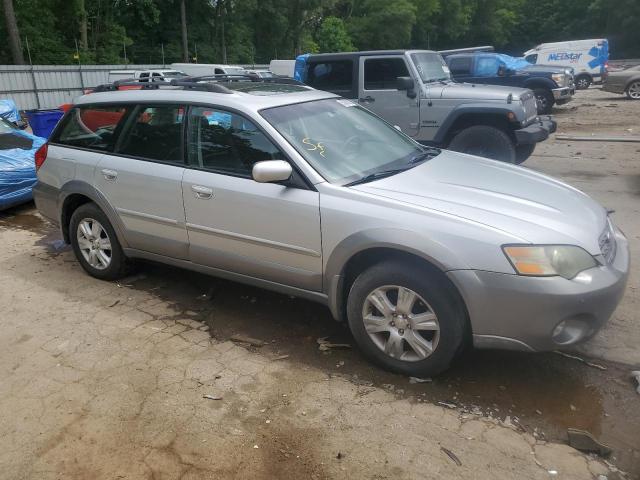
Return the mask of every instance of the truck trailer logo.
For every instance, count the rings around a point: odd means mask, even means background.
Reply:
[[[548,61],[562,61],[577,62],[581,57],[583,53],[558,52],[560,53],[550,53],[548,57]]]

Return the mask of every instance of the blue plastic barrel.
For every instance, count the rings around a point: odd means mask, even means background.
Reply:
[[[56,125],[65,112],[59,109],[51,109],[49,110],[30,110],[25,112],[26,116],[34,134],[44,138],[48,138]]]

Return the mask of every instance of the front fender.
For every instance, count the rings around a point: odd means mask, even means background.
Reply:
[[[542,88],[551,90],[559,87],[554,81],[548,78],[542,77],[535,77],[530,79],[525,83],[524,87],[533,90]]]
[[[347,237],[338,243],[332,251],[325,264],[323,285],[328,298],[329,307],[334,317],[340,321],[342,317],[344,270],[349,261],[356,255],[371,249],[382,248],[393,250],[418,257],[428,262],[443,272],[453,269],[465,269],[470,268],[455,253],[441,243],[412,231],[393,228],[374,228],[357,232]]]
[[[434,139],[434,142],[441,144],[445,141],[450,130],[459,119],[467,115],[472,115],[477,116],[481,115],[498,117],[509,123],[508,115],[510,112],[515,114],[517,120],[524,120],[524,111],[518,111],[522,109],[521,104],[515,100],[510,104],[506,102],[502,104],[472,103],[463,104],[454,108],[443,122],[440,127]]]

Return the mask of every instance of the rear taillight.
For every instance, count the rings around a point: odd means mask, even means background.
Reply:
[[[35,168],[37,172],[39,169],[44,163],[47,157],[48,149],[48,145],[49,144],[45,143],[37,150],[34,157],[35,159]]]

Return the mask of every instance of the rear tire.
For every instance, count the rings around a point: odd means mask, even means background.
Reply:
[[[552,112],[552,109],[555,103],[555,99],[551,91],[544,89],[534,89],[534,93],[536,100],[537,106],[537,110],[538,114],[548,114]]]
[[[484,157],[509,163],[515,163],[516,159],[516,149],[514,143],[507,133],[497,128],[483,125],[475,125],[458,132],[449,144],[448,149],[459,152]]]
[[[70,242],[76,257],[83,268],[90,275],[101,280],[114,280],[125,276],[128,272],[129,265],[113,228],[109,220],[102,210],[94,203],[86,203],[77,208],[73,213],[70,220],[69,231]]]
[[[515,163],[520,164],[527,160],[535,150],[536,144],[532,144],[516,145],[516,158]]]
[[[592,82],[591,78],[587,75],[580,75],[575,78],[575,85],[577,90],[583,90],[588,89]]]
[[[627,87],[626,92],[625,92],[628,98],[634,100],[640,100],[640,81],[634,81]]]
[[[457,297],[436,274],[407,262],[397,261],[386,261],[366,269],[358,276],[351,287],[347,301],[348,323],[357,344],[365,356],[385,369],[406,375],[423,377],[436,375],[447,369],[465,342],[466,318],[465,310]],[[383,306],[379,311],[377,305]]]

